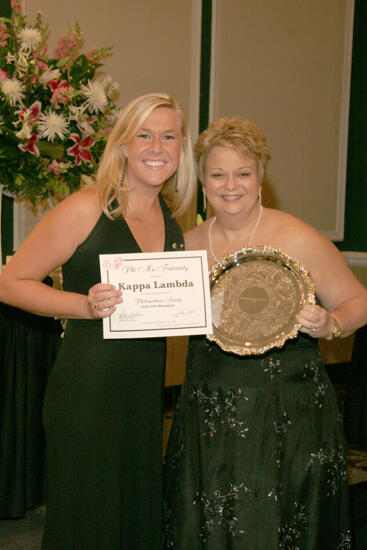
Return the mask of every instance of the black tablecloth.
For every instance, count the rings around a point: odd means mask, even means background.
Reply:
[[[30,509],[42,502],[44,493],[44,472],[45,452],[41,416],[43,399],[46,382],[56,356],[62,330],[61,324],[54,319],[36,316],[0,303],[0,518],[23,517],[26,510]]]
[[[349,444],[358,445],[363,449],[367,451],[367,325],[357,331],[355,337],[351,362],[351,374],[347,384],[344,411],[344,420],[346,437]]]

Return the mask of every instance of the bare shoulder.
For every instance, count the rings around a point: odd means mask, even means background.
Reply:
[[[42,225],[49,226],[50,230],[53,226],[57,231],[57,226],[64,231],[70,231],[75,237],[78,242],[82,242],[94,226],[100,216],[102,211],[100,205],[97,191],[95,187],[87,187],[74,193],[58,204],[43,220]]]
[[[277,230],[287,228],[296,228],[303,231],[308,229],[314,229],[310,225],[293,215],[283,211],[269,208],[263,208],[263,218],[267,226],[271,225],[273,229]]]
[[[292,215],[282,212],[274,210],[267,210],[265,221],[266,221],[266,231],[269,237],[269,244],[275,248],[279,248],[291,256],[297,259],[301,264],[307,268],[311,276],[319,288],[323,289],[326,284],[331,286],[331,281],[347,281],[352,281],[353,276],[340,252],[332,242],[309,224]]]
[[[265,232],[264,232],[266,243],[276,248],[280,248],[288,254],[296,257],[300,260],[306,261],[318,252],[322,253],[326,250],[336,250],[333,244],[323,235],[309,224],[298,218],[288,213],[272,209],[266,209],[264,219]]]
[[[78,246],[86,239],[101,215],[101,208],[99,204],[98,195],[93,187],[76,192],[61,202],[42,218],[18,250],[10,263],[10,271],[17,274],[17,278],[34,279],[41,280],[56,267],[65,263],[72,255]]]
[[[101,213],[101,209],[99,201],[98,194],[96,187],[90,186],[91,187],[86,187],[72,194],[68,197],[58,204],[55,210],[61,210],[70,212],[72,214],[78,214],[82,216],[84,215],[99,214]]]
[[[185,242],[185,246],[187,250],[199,250],[207,248],[207,241],[208,227],[211,220],[207,220],[196,227],[190,230],[184,234]]]

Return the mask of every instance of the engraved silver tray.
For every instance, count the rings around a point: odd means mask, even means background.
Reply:
[[[282,347],[287,340],[296,337],[301,325],[295,321],[295,316],[306,303],[316,304],[315,288],[305,268],[299,264],[297,260],[289,256],[280,250],[268,246],[245,248],[227,256],[212,266],[210,273],[210,283],[213,325],[213,333],[206,337],[215,342],[225,351],[241,355],[251,355],[262,354],[270,349]]]

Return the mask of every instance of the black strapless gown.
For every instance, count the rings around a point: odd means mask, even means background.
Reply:
[[[62,345],[47,386],[43,412],[46,435],[48,471],[47,515],[42,550],[161,550],[162,542],[162,411],[165,359],[165,338],[115,340],[103,340],[102,321],[80,320],[69,320]],[[91,286],[100,281],[99,253],[141,252],[124,219],[111,221],[103,213],[92,232],[63,268],[64,289],[86,294]],[[161,204],[165,221],[165,251],[183,248],[183,237],[180,229],[161,198]]]
[[[315,340],[301,334],[298,338],[288,342],[280,351],[271,351],[261,356],[241,357],[226,353],[203,337],[194,337],[190,340],[186,377],[171,432],[165,460],[166,483],[165,492],[165,548],[176,550],[338,550],[350,548],[347,473],[343,432],[334,389],[325,371]]]

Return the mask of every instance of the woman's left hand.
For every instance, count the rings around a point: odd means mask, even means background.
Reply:
[[[315,338],[322,338],[331,339],[332,337],[335,324],[334,318],[327,310],[320,306],[316,305],[306,304],[296,316],[296,321],[302,325],[299,330],[310,335]]]

